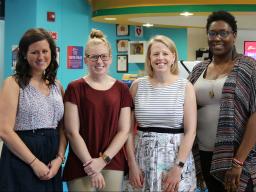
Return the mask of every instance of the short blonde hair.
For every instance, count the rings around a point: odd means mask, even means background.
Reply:
[[[101,44],[102,43],[106,45],[108,49],[109,53],[109,55],[112,55],[112,51],[111,46],[103,32],[101,30],[93,29],[92,29],[89,36],[88,40],[86,44],[85,51],[85,56],[88,56],[89,54],[89,52],[90,46],[97,45]]]
[[[179,73],[178,62],[178,55],[175,43],[169,38],[163,35],[157,35],[153,37],[149,40],[147,51],[146,59],[145,63],[145,67],[147,74],[151,77],[153,77],[153,69],[151,65],[150,54],[151,56],[151,48],[154,42],[159,42],[163,44],[168,47],[171,52],[175,55],[175,59],[174,62],[171,67],[170,72],[175,75]]]

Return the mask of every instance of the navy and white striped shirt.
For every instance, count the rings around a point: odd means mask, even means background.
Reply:
[[[162,87],[153,87],[149,81],[148,77],[144,77],[139,80],[138,85],[137,93],[134,99],[135,107],[135,116],[139,126],[142,127],[152,127],[175,128],[183,128],[183,120],[184,102],[185,88],[188,81],[185,79],[179,79],[169,85]]]

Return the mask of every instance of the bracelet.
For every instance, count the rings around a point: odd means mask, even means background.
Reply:
[[[34,159],[28,164],[31,166],[37,158],[35,156]]]
[[[233,162],[232,163],[232,167],[237,168],[241,168],[243,167]]]
[[[239,159],[233,158],[232,162],[233,162],[238,165],[242,167],[244,164],[244,162],[237,160]]]
[[[61,159],[63,165],[65,162],[65,156],[62,156],[62,155],[58,153],[56,156],[56,157]]]

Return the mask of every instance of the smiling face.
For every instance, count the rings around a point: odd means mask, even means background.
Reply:
[[[232,51],[236,38],[236,33],[234,33],[228,23],[224,22],[226,21],[218,20],[220,21],[215,21],[210,24],[208,31],[208,43],[209,47],[212,52],[213,56],[224,56],[229,54],[233,52]]]
[[[175,60],[175,56],[166,45],[160,42],[154,42],[151,47],[150,54],[150,63],[154,73],[161,72],[168,72],[168,74],[171,70],[171,66],[174,62]]]
[[[110,54],[110,52],[107,46],[107,45],[102,42],[103,43],[96,43],[98,44],[91,43],[88,48],[88,52],[86,57],[85,58],[85,62],[88,66],[88,70],[91,75],[103,75],[107,74],[109,67],[112,62],[112,58]]]
[[[26,56],[28,62],[31,68],[31,70],[32,74],[39,73],[39,74],[43,73],[50,64],[51,60],[51,50],[49,44],[47,40],[43,40],[32,43],[28,48],[28,50]]]

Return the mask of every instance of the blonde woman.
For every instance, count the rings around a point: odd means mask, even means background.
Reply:
[[[135,147],[134,148],[133,130],[131,132],[126,146],[128,154],[129,174],[129,179],[132,186],[142,191],[182,191],[186,192],[195,190],[196,183],[194,163],[191,151],[192,145],[195,137],[196,127],[196,102],[194,90],[192,84],[185,79],[179,78],[178,73],[178,57],[176,47],[172,40],[165,36],[159,35],[152,38],[149,42],[145,66],[148,73],[148,76],[135,80],[130,89],[135,105],[133,116],[132,130],[136,122],[138,125],[138,131],[136,137]]]
[[[130,118],[132,102],[128,87],[121,82],[108,75],[108,70],[112,62],[112,55],[110,45],[103,33],[99,30],[92,29],[85,50],[85,62],[88,67],[88,74],[81,78],[70,83],[66,91],[64,99],[65,105],[65,125],[68,139],[71,146],[64,172],[64,179],[68,181],[68,187],[70,191],[93,191],[97,190],[108,191],[121,191],[123,177],[126,166],[126,161],[122,147],[127,139],[130,126]]]

